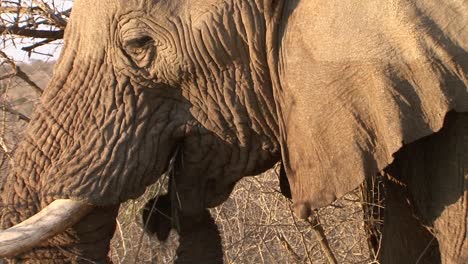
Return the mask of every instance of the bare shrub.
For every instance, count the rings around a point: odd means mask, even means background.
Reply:
[[[239,182],[228,200],[220,206],[210,209],[222,234],[225,254],[225,263],[328,263],[310,222],[297,220],[292,213],[290,200],[286,199],[279,191],[279,187],[276,168],[256,177],[247,177]],[[128,202],[121,207],[118,228],[112,243],[112,258],[115,263],[133,263],[137,258],[140,263],[172,263],[174,259],[175,249],[177,245],[177,236],[173,233],[167,242],[163,243],[142,233],[142,226],[140,216],[140,212],[145,203],[156,194],[161,194],[165,191],[163,182],[159,182],[147,190],[146,194],[137,200]],[[370,263],[371,259],[367,244],[367,235],[364,229],[363,214],[360,190],[356,190],[333,204],[317,211],[318,218],[338,263]]]
[[[25,126],[25,123],[29,122],[34,105],[50,77],[51,66],[44,62],[34,61],[29,64],[19,65],[7,51],[18,55],[20,51],[30,56],[34,54],[41,54],[42,59],[52,56],[53,51],[44,52],[44,48],[58,47],[62,45],[63,32],[67,24],[70,9],[66,3],[71,1],[12,0],[0,2],[0,130],[0,187],[5,174],[6,165]]]

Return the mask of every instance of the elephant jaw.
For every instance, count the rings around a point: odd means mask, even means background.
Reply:
[[[85,216],[91,212],[94,207],[88,203],[66,199],[62,200],[56,200],[36,214],[23,222],[3,231],[0,231],[0,257],[13,257],[29,250],[50,238],[62,232],[76,224]]]

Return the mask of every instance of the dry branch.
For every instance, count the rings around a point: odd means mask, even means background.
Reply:
[[[16,65],[14,61],[7,56],[4,52],[0,50],[0,57],[4,57],[5,62],[11,66],[14,72],[13,74],[9,74],[2,77],[0,77],[0,80],[7,78],[12,78],[10,77],[16,76],[20,78],[33,88],[40,96],[43,92],[42,88],[39,87],[35,82],[31,80],[27,74],[23,71],[22,71],[20,67]]]
[[[64,35],[64,30],[47,30],[31,29],[23,27],[19,27],[15,25],[8,27],[1,25],[0,26],[0,34],[8,33],[16,35],[23,37],[37,38],[54,39],[52,40],[62,39]]]
[[[301,259],[299,255],[295,252],[294,248],[282,234],[278,234],[278,238],[281,242],[283,246],[291,255],[295,260],[296,262],[300,262]]]
[[[1,111],[2,110],[13,115],[17,116],[19,120],[25,121],[26,122],[30,122],[30,118],[27,116],[17,111],[6,105],[2,105],[1,107]]]
[[[3,137],[0,137],[0,147],[8,158],[10,158],[11,151],[9,149],[5,142]]]
[[[16,66],[16,76],[20,78],[28,84],[40,95],[44,92],[43,91],[35,82],[31,80],[27,74],[23,71],[21,69],[19,66]]]
[[[48,20],[58,27],[62,29],[64,29],[65,28],[67,24],[67,20],[64,19],[61,15],[56,13],[51,7],[42,1],[34,0],[36,1],[32,1],[37,4],[39,8],[43,11]]]
[[[64,35],[64,30],[67,25],[71,9],[60,11],[59,13],[53,4],[49,4],[41,0],[33,0],[26,3],[23,1],[5,1],[0,4],[0,14],[8,14],[4,17],[0,17],[0,35],[3,35],[3,42],[6,42],[6,35],[12,35],[11,39],[8,40],[13,42],[13,44],[19,39],[24,38],[45,39],[41,41],[22,49],[31,53],[36,48],[50,43],[55,40],[62,39]]]
[[[17,14],[21,15],[26,14],[40,15],[41,14],[41,10],[37,7],[33,7],[9,6],[4,6],[6,7],[0,6],[0,13],[5,14],[12,14],[17,15]]]
[[[330,246],[325,234],[323,227],[320,224],[318,220],[318,215],[314,212],[312,216],[307,219],[307,221],[313,229],[314,233],[318,239],[318,241],[328,261],[328,263],[332,264],[336,264],[338,263],[336,258],[333,253]]]

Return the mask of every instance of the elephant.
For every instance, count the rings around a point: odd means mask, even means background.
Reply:
[[[177,256],[175,263],[181,264],[186,263],[203,263],[214,264],[223,263],[223,253],[221,237],[215,221],[208,210],[206,209],[196,215],[185,215],[179,206],[176,197],[176,192],[172,189],[170,184],[168,193],[157,197],[148,201],[142,211],[142,218],[145,230],[148,234],[154,235],[161,241],[167,241],[171,230],[175,229],[179,235],[179,245],[176,252]]]
[[[0,255],[15,263],[105,263],[119,205],[125,201],[139,196],[167,170],[174,159],[174,183],[181,214],[186,219],[202,219],[181,240],[189,244],[200,243],[198,230],[218,236],[206,208],[217,206],[227,199],[239,179],[265,171],[281,160],[283,167],[282,185],[292,198],[295,215],[303,219],[309,217],[313,210],[329,204],[378,174],[385,174],[388,181],[386,217],[382,242],[381,263],[467,263],[467,213],[468,132],[468,53],[468,2],[461,0],[367,0],[196,0],[76,0],[64,38],[65,44],[53,75],[13,160],[14,167],[1,193]],[[219,246],[214,245],[212,257],[219,257]],[[191,263],[201,263],[194,257]]]
[[[177,257],[174,263],[179,264],[201,263],[214,264],[223,263],[223,250],[220,232],[208,209],[204,209],[196,214],[185,215],[177,198],[178,193],[175,189],[174,178],[172,174],[169,184],[167,193],[156,197],[147,201],[142,211],[142,218],[144,231],[151,236],[156,236],[159,241],[165,242],[169,237],[171,230],[175,229],[179,236],[179,244],[176,253]],[[174,170],[169,171],[173,174]]]
[[[203,263],[214,264],[223,263],[223,254],[221,236],[215,221],[207,209],[195,216],[191,215],[186,216],[178,209],[175,214],[171,212],[172,207],[171,204],[170,195],[163,195],[148,201],[143,210],[143,220],[145,231],[151,235],[155,235],[161,241],[166,241],[172,228],[176,229],[179,235],[179,245],[176,252],[177,256],[175,263],[179,264],[199,263]],[[153,211],[156,207],[158,211]]]

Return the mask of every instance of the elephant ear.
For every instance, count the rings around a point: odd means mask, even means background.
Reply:
[[[468,31],[466,16],[460,15],[468,12],[468,5],[455,4],[456,1],[414,1],[418,4],[403,4],[409,1],[338,1],[289,1],[284,8],[282,25],[278,32],[279,46],[277,59],[270,57],[270,66],[275,65],[277,80],[274,84],[280,129],[283,162],[290,185],[296,213],[299,217],[307,217],[312,209],[324,206],[357,187],[365,177],[372,177],[392,162],[393,156],[403,145],[438,131],[443,125],[445,115],[452,110],[463,112],[468,111],[467,68]]]

